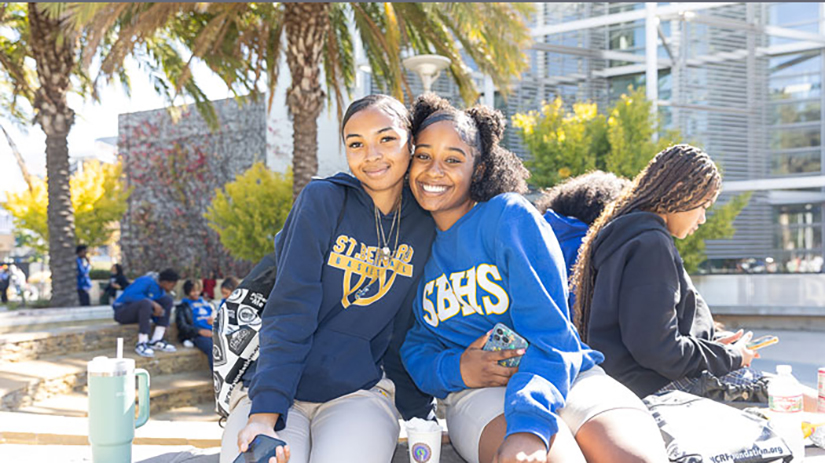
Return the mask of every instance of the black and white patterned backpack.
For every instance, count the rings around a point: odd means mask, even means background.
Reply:
[[[264,257],[243,280],[220,307],[213,323],[213,381],[216,403],[216,412],[223,417],[228,417],[230,412],[230,396],[252,363],[257,360],[259,353],[259,332],[261,328],[263,311],[276,279],[276,256],[274,252]],[[346,205],[349,187],[344,187],[344,198],[337,221],[336,230],[340,226]]]

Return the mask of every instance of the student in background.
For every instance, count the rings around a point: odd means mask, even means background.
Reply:
[[[564,256],[568,279],[572,279],[573,270],[582,241],[593,222],[597,219],[608,204],[616,199],[626,187],[630,185],[630,181],[614,174],[596,170],[567,180],[545,191],[536,202],[536,207],[553,229]],[[567,302],[570,308],[574,307],[575,293],[571,291]]]
[[[591,227],[583,243],[573,280],[576,290],[575,320],[584,341],[605,354],[604,370],[641,397],[658,391],[674,381],[699,377],[705,370],[720,378],[749,365],[757,354],[746,346],[751,334],[742,335],[741,331],[730,337],[716,340],[711,312],[685,270],[673,238],[684,239],[705,223],[705,212],[715,201],[721,189],[721,174],[707,153],[690,145],[674,145],[658,153],[619,198],[606,209]]]
[[[175,347],[163,339],[170,320],[171,311],[173,304],[172,296],[168,294],[175,286],[179,278],[177,272],[170,268],[159,273],[155,272],[150,272],[138,278],[124,290],[122,294],[116,299],[113,305],[115,321],[121,324],[139,324],[138,340],[135,350],[138,355],[146,357],[154,357],[154,351],[159,350],[165,352],[176,352]],[[152,320],[156,325],[150,342],[149,335]]]
[[[113,264],[110,273],[109,283],[105,289],[105,293],[108,295],[110,300],[113,300],[130,284],[124,273],[121,264]]]
[[[0,269],[0,302],[4,303],[8,302],[8,289],[11,283],[11,274],[8,269],[7,265],[3,265]]]
[[[213,362],[212,351],[213,342],[212,338],[213,306],[200,295],[202,287],[198,280],[186,280],[183,286],[183,291],[185,296],[177,307],[175,318],[178,329],[179,340],[187,347],[196,347],[207,356],[211,370]]]
[[[221,282],[220,289],[222,298],[218,306],[219,308],[231,294],[239,284],[239,279],[233,276],[228,276]]]
[[[88,247],[81,244],[76,247],[77,290],[80,306],[90,306],[90,296],[89,292],[92,287],[90,276],[91,265],[87,257]]]

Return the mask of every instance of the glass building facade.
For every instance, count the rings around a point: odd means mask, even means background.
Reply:
[[[538,3],[530,24],[535,43],[527,53],[531,63],[519,81],[514,82],[506,99],[497,94],[482,96],[484,102],[494,104],[508,116],[540,108],[542,103],[560,96],[566,103],[595,101],[601,109],[609,106],[629,87],[647,86],[648,80],[656,79],[656,91],[647,95],[655,102],[664,129],[678,129],[688,141],[698,142],[720,165],[724,174],[723,204],[736,194],[751,192],[751,201],[735,222],[736,234],[730,239],[709,241],[706,248],[709,259],[703,270],[713,272],[760,271],[793,272],[821,272],[823,267],[823,203],[825,199],[824,147],[822,141],[824,114],[821,87],[825,46],[823,3]],[[440,78],[432,90],[460,105],[457,89],[450,79]],[[506,131],[504,143],[524,158],[529,156],[514,129]],[[478,75],[479,88],[485,89],[484,76]],[[655,53],[648,53],[648,44],[655,44]],[[419,82],[411,73],[410,82]]]

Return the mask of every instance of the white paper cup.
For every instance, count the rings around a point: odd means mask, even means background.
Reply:
[[[409,456],[411,463],[440,463],[440,458],[442,433],[440,429],[428,431],[418,430],[407,428]]]

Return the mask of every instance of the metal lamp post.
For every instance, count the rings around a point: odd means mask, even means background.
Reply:
[[[449,66],[451,62],[450,59],[443,56],[431,54],[419,55],[410,57],[403,60],[403,64],[405,68],[416,73],[420,78],[423,84],[424,92],[429,92],[433,83],[439,76],[441,71]]]

